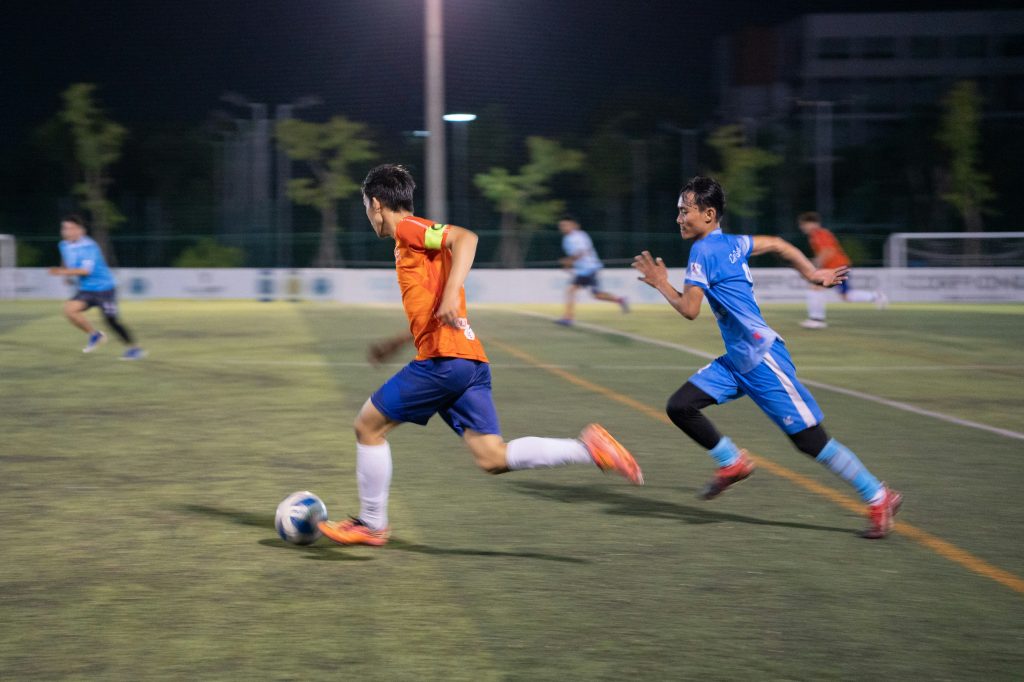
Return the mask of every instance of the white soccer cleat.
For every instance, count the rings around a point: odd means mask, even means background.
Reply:
[[[809,318],[800,322],[800,327],[807,329],[823,329],[828,327],[827,323],[823,320]]]
[[[879,310],[884,310],[888,307],[889,301],[887,296],[882,290],[878,290],[874,292],[874,301],[875,307]]]

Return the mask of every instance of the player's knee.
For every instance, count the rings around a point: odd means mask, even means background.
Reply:
[[[69,318],[75,315],[80,312],[80,306],[74,301],[66,301],[63,305],[63,313]]]
[[[672,421],[676,423],[680,420],[696,417],[700,412],[700,408],[694,396],[685,391],[679,390],[669,398],[666,405],[666,413]]]
[[[823,427],[819,424],[793,434],[789,434],[789,438],[797,449],[813,458],[817,456],[822,451],[829,441],[829,436]]]
[[[384,441],[384,435],[380,430],[369,423],[360,414],[356,418],[353,424],[353,429],[358,443],[366,445],[377,445]]]

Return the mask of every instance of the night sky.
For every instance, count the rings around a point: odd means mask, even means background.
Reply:
[[[91,81],[100,85],[99,97],[113,118],[128,125],[151,122],[202,123],[213,110],[229,108],[218,100],[225,91],[236,91],[257,102],[282,103],[310,94],[322,98],[324,106],[303,114],[313,118],[339,113],[367,123],[387,135],[423,127],[423,4],[421,0],[230,0],[141,2],[5,2],[1,18],[4,40],[0,42],[0,130],[5,144],[15,142],[60,108],[59,93],[72,82]],[[1015,3],[860,1],[841,2],[753,1],[724,2],[568,0],[445,0],[447,109],[477,111],[488,105],[501,104],[519,128],[546,135],[583,131],[605,103],[658,98],[686,102],[691,118],[711,109],[711,51],[716,37],[747,25],[771,25],[810,11],[889,11],[893,10],[1011,8]]]

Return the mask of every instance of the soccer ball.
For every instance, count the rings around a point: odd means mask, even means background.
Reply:
[[[278,506],[276,511],[275,524],[276,529],[281,538],[290,543],[300,545],[309,545],[319,538],[321,534],[317,526],[319,522],[327,520],[327,512],[325,504],[319,497],[308,491],[299,491],[293,493],[284,499]]]

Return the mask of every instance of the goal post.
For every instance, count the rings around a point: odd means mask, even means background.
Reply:
[[[885,264],[891,268],[922,267],[1024,267],[1024,232],[904,232],[891,234],[885,243]]]
[[[0,299],[10,299],[14,298],[15,292],[15,270],[17,262],[16,253],[16,241],[13,235],[0,234]]]

